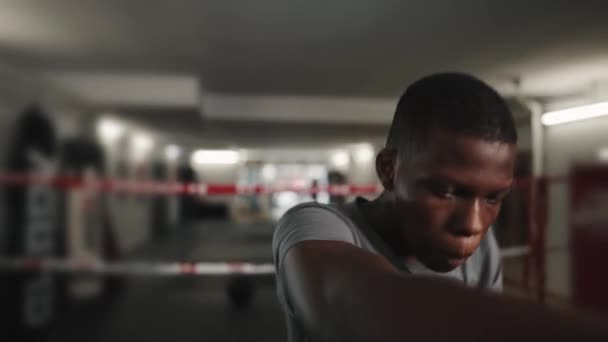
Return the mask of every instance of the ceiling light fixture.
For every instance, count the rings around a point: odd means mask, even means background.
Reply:
[[[170,160],[174,160],[178,159],[181,153],[181,148],[180,150],[179,146],[171,144],[165,147],[165,154],[166,158]]]
[[[240,158],[239,153],[233,150],[196,150],[192,155],[191,160],[193,164],[203,165],[206,164],[235,164],[239,162]]]
[[[542,124],[548,126],[562,124],[577,121],[595,118],[601,116],[608,115],[608,101],[594,104],[576,107],[560,110],[549,112],[542,115],[541,120]]]
[[[125,131],[125,126],[119,122],[112,119],[106,118],[102,118],[97,124],[97,132],[99,136],[103,141],[108,142],[113,142],[122,136]]]
[[[350,163],[350,158],[347,152],[343,151],[337,151],[332,155],[331,160],[332,163],[335,167],[340,168],[347,168]]]

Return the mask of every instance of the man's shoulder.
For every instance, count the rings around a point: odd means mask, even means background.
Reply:
[[[314,202],[308,202],[297,205],[286,212],[278,222],[275,228],[272,245],[275,260],[279,266],[284,255],[291,247],[300,242],[310,240],[340,241],[355,244],[355,238],[353,230],[349,220],[339,207],[332,205],[322,204]]]
[[[307,229],[340,230],[344,231],[344,226],[352,231],[354,223],[347,209],[347,205],[326,204],[315,202],[306,202],[297,205],[291,208],[283,214],[277,223],[276,230],[289,228],[290,229]]]
[[[305,215],[318,213],[327,214],[331,214],[339,216],[345,215],[344,214],[343,208],[337,206],[332,204],[325,204],[317,202],[312,201],[308,202],[301,203],[291,208],[284,213],[281,217],[279,221],[280,222],[295,216],[306,214]]]

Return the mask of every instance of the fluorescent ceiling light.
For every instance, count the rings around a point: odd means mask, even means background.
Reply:
[[[116,140],[124,134],[125,128],[122,124],[114,120],[105,118],[99,121],[97,125],[97,132],[101,139],[107,142],[112,142]]]
[[[603,102],[594,104],[554,111],[543,114],[541,118],[542,124],[548,126],[589,119],[598,117],[608,115],[608,102]]]
[[[350,162],[350,158],[347,152],[343,151],[338,151],[332,155],[331,161],[334,166],[338,168],[344,168],[348,166]]]
[[[176,145],[175,145],[172,144],[165,147],[165,154],[166,158],[170,160],[174,160],[178,159],[181,153],[181,149]]]
[[[239,162],[240,158],[238,151],[228,150],[196,150],[192,155],[191,160],[193,164],[203,165],[204,164],[234,164]]]
[[[154,141],[148,135],[142,134],[138,134],[132,137],[132,146],[134,151],[137,152],[143,153],[147,152],[153,147],[154,143]]]
[[[354,156],[354,160],[358,163],[359,163],[363,164],[368,163],[373,159],[374,155],[374,151],[371,145],[367,144],[360,144],[355,151]]]

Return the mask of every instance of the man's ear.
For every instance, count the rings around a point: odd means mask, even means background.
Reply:
[[[393,148],[385,148],[380,151],[376,157],[376,171],[379,178],[383,186],[386,191],[393,191],[394,185],[396,167],[397,157],[397,150]]]

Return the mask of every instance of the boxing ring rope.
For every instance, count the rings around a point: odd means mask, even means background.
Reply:
[[[87,179],[75,176],[42,176],[33,174],[17,173],[0,173],[0,186],[15,186],[46,185],[61,190],[85,189],[97,192],[122,193],[129,193],[141,195],[197,195],[201,196],[214,195],[257,195],[288,191],[292,192],[313,194],[321,192],[326,192],[333,195],[347,195],[372,194],[381,192],[383,188],[380,184],[343,184],[313,187],[293,185],[281,185],[273,186],[257,184],[253,185],[225,184],[209,184],[197,182],[171,182],[126,180],[105,178],[95,179]]]
[[[370,195],[380,193],[383,189],[381,184],[341,184],[324,186],[280,185],[269,185],[209,184],[197,182],[157,181],[147,180],[143,181],[108,178],[88,178],[68,175],[50,176],[35,174],[9,172],[0,174],[0,186],[11,187],[19,187],[33,185],[45,185],[58,190],[74,190],[81,189],[95,193],[110,193],[158,196],[183,196],[262,195],[289,191],[299,193],[315,194],[323,192],[333,195]],[[82,273],[88,274],[128,276],[216,276],[237,274],[246,275],[267,275],[274,274],[274,266],[270,264],[256,264],[245,262],[182,262],[178,261],[162,262],[110,262],[73,259],[18,257],[16,258],[0,258],[0,271],[25,272]],[[526,194],[529,208],[528,218],[527,245],[502,248],[500,256],[504,259],[526,257],[523,272],[523,287],[529,292],[532,267],[537,272],[536,285],[538,298],[542,301],[544,297],[546,238],[547,210],[546,206],[547,186],[548,182],[564,182],[568,177],[543,177],[518,180],[516,185]]]
[[[223,262],[109,262],[93,261],[74,259],[44,258],[0,258],[0,270],[35,273],[39,272],[70,273],[116,276],[189,276],[199,275],[212,276],[235,275],[265,275],[274,274],[274,264],[258,264],[243,262],[227,263]]]
[[[0,270],[31,273],[43,272],[88,274],[118,276],[195,276],[199,275],[210,276],[237,275],[270,275],[275,273],[274,264],[264,263],[259,264],[244,262],[147,262],[142,261],[124,262],[106,262],[77,259],[43,258],[24,257],[22,258],[0,258]],[[530,254],[530,248],[525,245],[501,249],[501,257],[504,259],[524,256]]]

